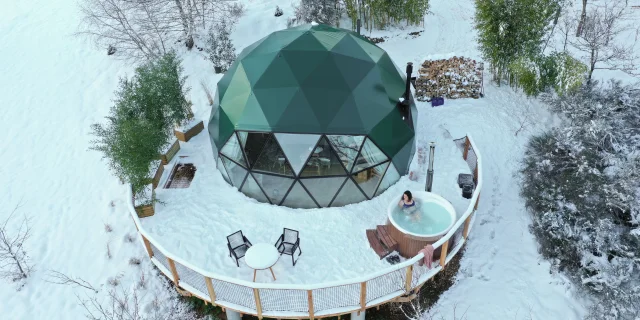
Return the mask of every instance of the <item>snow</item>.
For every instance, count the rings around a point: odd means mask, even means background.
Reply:
[[[19,292],[10,282],[0,285],[0,307],[3,319],[83,319],[85,313],[74,295],[91,295],[87,290],[47,282],[49,269],[84,279],[99,289],[102,298],[110,288],[109,279],[119,279],[118,290],[133,288],[144,274],[147,289],[139,289],[144,311],[149,311],[156,294],[163,301],[172,295],[165,287],[166,280],[154,270],[138,237],[131,243],[125,237],[137,234],[127,208],[127,188],[111,175],[98,153],[90,150],[89,124],[101,121],[110,108],[119,77],[132,74],[133,64],[115,60],[104,51],[72,35],[80,19],[75,0],[5,2],[0,13],[0,61],[0,118],[4,133],[0,148],[2,178],[0,219],[5,219],[16,205],[21,204],[18,213],[32,216],[33,237],[24,245],[37,268]],[[465,310],[468,319],[547,319],[551,318],[578,319],[585,315],[584,304],[568,281],[550,270],[550,265],[537,252],[536,240],[528,231],[529,218],[518,192],[516,172],[529,136],[556,123],[541,103],[507,87],[498,87],[486,81],[484,99],[447,100],[441,109],[419,104],[419,144],[437,140],[434,190],[451,199],[458,191],[454,178],[445,177],[446,170],[462,170],[461,164],[449,161],[456,148],[446,142],[470,132],[483,152],[485,184],[456,283],[441,296],[431,313],[451,320],[455,311]],[[368,246],[363,230],[385,222],[385,206],[405,189],[423,189],[424,173],[416,183],[405,176],[377,199],[341,208],[303,210],[273,207],[245,197],[223,181],[215,167],[205,130],[179,151],[199,168],[190,189],[157,192],[170,202],[142,223],[161,239],[170,238],[166,248],[179,252],[191,262],[234,278],[249,280],[246,266],[236,267],[228,256],[225,236],[241,228],[252,241],[272,243],[286,226],[301,231],[303,254],[294,268],[286,258],[276,264],[277,283],[303,284],[354,279],[389,267]],[[474,1],[433,0],[423,33],[415,39],[407,34],[422,27],[376,31],[368,36],[387,37],[380,46],[387,50],[398,66],[457,55],[479,59],[472,22]],[[247,10],[232,35],[237,50],[286,25],[286,18],[293,15],[292,7],[272,0],[244,0]],[[221,75],[215,75],[201,52],[186,52],[180,47],[196,119],[208,120],[209,106],[200,84],[201,80],[212,91]],[[529,105],[535,123],[516,136],[521,107]],[[276,19],[272,13],[277,2],[285,13]],[[621,74],[597,70],[595,76],[600,77]],[[268,275],[258,275],[258,282],[273,282]],[[141,258],[140,266],[129,265],[131,257]],[[467,206],[453,203],[457,211]],[[112,226],[113,231],[105,232],[105,224]],[[188,211],[179,203],[189,203]],[[107,243],[112,257],[107,258]]]

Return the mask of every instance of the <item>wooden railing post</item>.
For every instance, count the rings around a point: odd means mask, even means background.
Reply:
[[[475,204],[474,206],[474,210],[477,210],[479,203],[480,196],[481,194],[479,193]]]
[[[465,141],[463,153],[463,159],[466,160],[467,160],[469,148],[470,146],[470,142],[468,137],[466,135],[465,137]]]
[[[145,247],[150,259],[151,258],[153,257],[153,251],[151,247],[150,242],[142,235],[140,236],[142,237]]]
[[[361,314],[359,313],[366,310],[366,282],[362,282],[361,285],[360,305],[361,309],[358,311],[358,315]]]
[[[446,263],[446,259],[448,251],[449,240],[448,240],[441,246],[440,263],[441,267],[444,268]]]
[[[405,284],[405,289],[406,293],[410,292],[412,288],[411,289],[412,277],[413,265],[409,265],[406,271]]]
[[[211,301],[212,305],[216,306],[215,305],[216,297],[212,282],[211,278],[205,276],[205,281]]]
[[[473,173],[474,179],[474,181],[478,181],[478,167],[477,162]]]
[[[309,290],[307,291],[308,299],[309,315],[311,320],[315,319],[314,318],[314,308],[313,301],[312,290]]]
[[[255,302],[259,319],[262,319],[262,310],[260,298],[258,289],[256,288],[253,289],[254,294]]]
[[[472,212],[467,218],[465,221],[463,232],[463,239],[467,239],[469,228],[472,217],[474,214],[474,212]]]
[[[170,268],[171,274],[172,272],[174,282],[177,287],[179,284],[179,278],[175,264],[175,262],[171,259],[167,257],[167,258]]]

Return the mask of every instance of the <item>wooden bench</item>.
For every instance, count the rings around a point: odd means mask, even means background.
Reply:
[[[380,225],[375,229],[367,229],[366,234],[371,247],[379,256],[381,260],[382,259],[398,248],[398,243],[388,234],[386,226]]]

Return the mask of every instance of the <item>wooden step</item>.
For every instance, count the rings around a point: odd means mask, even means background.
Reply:
[[[387,250],[380,241],[377,236],[377,234],[376,230],[372,229],[368,229],[367,228],[366,233],[369,243],[371,247],[381,259],[382,259],[388,255],[392,251]]]
[[[398,244],[396,240],[392,238],[388,232],[387,227],[386,225],[378,225],[376,229],[377,233],[377,236],[387,249],[387,250],[392,251],[397,250],[398,246]]]

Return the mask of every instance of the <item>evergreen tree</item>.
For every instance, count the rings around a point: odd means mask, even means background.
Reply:
[[[222,21],[209,30],[207,38],[207,51],[209,55],[209,59],[214,65],[214,67],[220,68],[222,72],[226,72],[232,65],[236,58],[235,48],[230,38],[231,30],[231,25],[225,20]]]
[[[533,60],[540,55],[545,36],[550,29],[551,23],[560,9],[563,0],[476,0],[476,14],[475,19],[479,42],[480,50],[485,60],[490,61],[494,74],[495,80],[500,81],[508,72],[508,67],[519,59]]]

